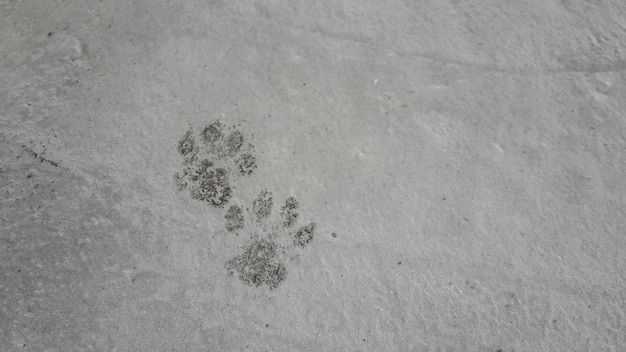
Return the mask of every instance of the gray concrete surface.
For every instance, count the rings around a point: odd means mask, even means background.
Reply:
[[[341,1],[0,0],[0,351],[568,351],[626,351],[626,118],[626,3],[617,0]]]

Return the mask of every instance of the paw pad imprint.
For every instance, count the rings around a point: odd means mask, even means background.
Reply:
[[[175,174],[175,181],[179,190],[187,192],[191,198],[206,202],[215,207],[222,207],[230,201],[232,196],[232,182],[235,178],[247,176],[253,173],[257,166],[254,151],[254,146],[250,144],[245,144],[245,139],[243,133],[233,127],[227,127],[217,120],[197,131],[190,127],[178,144],[177,149],[182,158],[182,170]]]
[[[288,229],[297,222],[298,216],[297,210],[298,204],[295,198],[289,197],[281,208],[281,220],[272,226],[266,226],[266,223],[271,221],[271,210],[273,206],[273,198],[271,193],[267,191],[261,191],[246,214],[255,220],[244,226],[245,218],[243,210],[237,206],[231,206],[226,213],[225,217],[226,221],[225,227],[228,232],[240,232],[249,235],[249,241],[245,246],[242,253],[228,261],[225,266],[229,273],[233,275],[236,273],[240,280],[248,285],[257,287],[265,285],[271,289],[278,287],[287,277],[289,258],[295,251],[308,245],[313,239],[315,223],[311,223],[293,232]]]

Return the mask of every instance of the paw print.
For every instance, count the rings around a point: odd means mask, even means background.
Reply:
[[[287,278],[288,267],[304,248],[313,241],[316,224],[312,222],[306,225],[297,227],[299,202],[293,197],[288,197],[279,209],[275,210],[273,194],[263,189],[245,210],[237,205],[232,205],[226,209],[224,227],[228,233],[246,236],[246,243],[242,245],[242,252],[226,262],[225,267],[231,275],[236,275],[245,284],[255,287],[267,286],[270,290],[276,288]],[[178,189],[187,193],[192,199],[204,201],[217,208],[224,208],[231,200],[233,188],[230,183],[237,182],[237,178],[250,176],[257,169],[254,146],[246,142],[246,136],[233,126],[226,126],[217,120],[199,129],[190,128],[178,143],[177,150],[182,158],[181,169],[174,177]]]
[[[175,174],[175,181],[179,190],[185,191],[194,199],[206,202],[215,207],[222,207],[229,202],[232,196],[232,189],[231,182],[233,178],[247,176],[253,173],[257,166],[253,145],[245,143],[244,135],[233,126],[227,127],[217,120],[196,131],[191,127],[178,143],[177,149],[182,158],[182,170]]]
[[[231,275],[237,274],[238,278],[247,285],[257,287],[266,286],[270,289],[277,288],[287,277],[287,267],[290,261],[299,250],[307,246],[313,239],[316,224],[312,222],[293,231],[298,219],[298,201],[292,197],[287,198],[277,217],[272,212],[274,205],[272,194],[264,189],[252,203],[251,207],[244,210],[236,205],[230,206],[225,215],[225,228],[229,233],[244,234],[248,237],[248,242],[243,248],[242,253],[227,261],[225,267]]]

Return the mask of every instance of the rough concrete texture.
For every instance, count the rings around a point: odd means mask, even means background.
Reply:
[[[0,0],[0,351],[486,351],[491,352],[626,351],[626,2],[618,0],[347,1],[105,0]],[[181,142],[189,131],[196,137],[193,147]]]

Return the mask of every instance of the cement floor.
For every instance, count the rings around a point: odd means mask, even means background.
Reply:
[[[0,0],[0,351],[486,351],[491,352],[626,351],[626,3],[617,0],[429,1],[322,1]]]

